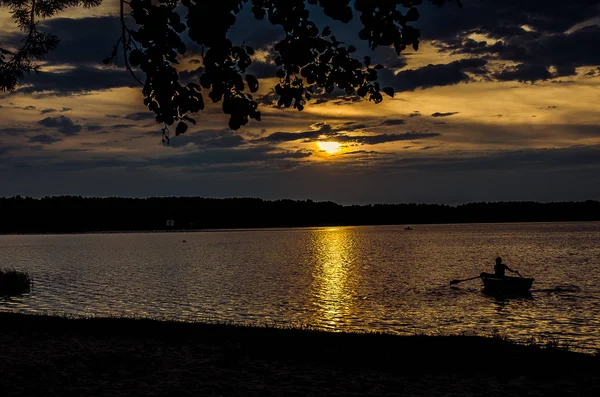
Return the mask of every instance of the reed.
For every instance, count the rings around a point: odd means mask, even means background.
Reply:
[[[30,292],[32,284],[32,278],[29,273],[15,270],[16,269],[0,269],[0,296],[14,296]]]

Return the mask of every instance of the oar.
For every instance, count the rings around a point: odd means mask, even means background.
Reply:
[[[454,280],[450,281],[450,285],[458,284],[458,283],[462,282],[477,279],[482,277],[480,276],[475,276],[477,277],[473,277],[461,280]]]

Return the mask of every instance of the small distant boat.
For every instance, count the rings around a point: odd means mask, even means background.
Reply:
[[[513,277],[509,276],[499,277],[494,274],[484,272],[479,275],[483,283],[485,293],[496,296],[516,296],[529,295],[534,280],[533,278]]]
[[[408,226],[403,230],[413,230],[413,228],[409,226]]]

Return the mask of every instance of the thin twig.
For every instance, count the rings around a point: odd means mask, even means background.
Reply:
[[[131,41],[131,36],[125,22],[124,10],[124,6],[125,0],[120,0],[120,18],[121,22],[122,34],[120,40],[123,46],[123,52],[124,60],[126,68],[133,77],[140,85],[144,86],[144,84],[135,74],[131,66],[130,66],[127,54],[129,46],[126,40],[127,37],[129,37],[129,41]],[[129,36],[126,35],[129,34]]]

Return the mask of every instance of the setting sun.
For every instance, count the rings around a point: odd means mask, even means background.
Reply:
[[[320,150],[325,152],[329,154],[333,154],[339,152],[341,148],[341,144],[337,142],[317,142],[317,144]]]

